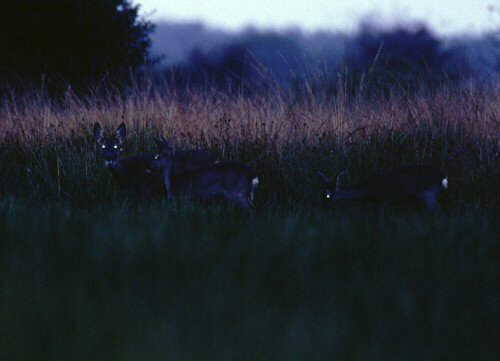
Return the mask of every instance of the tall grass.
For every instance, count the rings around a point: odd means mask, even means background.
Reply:
[[[251,96],[240,94],[224,94],[214,89],[201,92],[184,93],[182,99],[176,92],[154,87],[147,82],[124,94],[114,90],[80,100],[69,92],[63,102],[54,103],[41,92],[4,100],[0,109],[0,132],[4,173],[10,175],[0,185],[5,190],[15,185],[9,192],[23,189],[30,194],[34,191],[68,199],[93,197],[102,192],[103,184],[108,184],[108,178],[98,158],[91,132],[93,123],[98,121],[112,133],[122,120],[128,125],[127,154],[154,150],[150,135],[162,134],[180,148],[193,147],[207,149],[223,160],[237,159],[248,163],[256,169],[263,180],[260,194],[264,203],[274,199],[304,202],[312,198],[316,188],[314,172],[318,168],[329,174],[341,168],[348,170],[347,181],[359,179],[374,171],[410,163],[429,163],[441,168],[451,180],[451,199],[468,203],[479,202],[486,205],[498,204],[498,192],[492,192],[499,184],[499,92],[496,86],[449,85],[438,88],[424,88],[419,92],[411,94],[395,88],[388,98],[372,96],[349,96],[341,92],[335,99],[320,98],[311,93],[298,100],[289,98],[278,90],[264,90]]]
[[[125,92],[114,90],[79,99],[69,91],[64,101],[53,102],[41,90],[1,100],[0,118],[0,359],[16,360],[29,359],[170,359],[174,360],[215,359],[273,360],[282,359],[497,359],[500,353],[497,343],[500,270],[498,251],[500,189],[498,86],[449,85],[410,93],[397,89],[387,96],[339,93],[334,99],[310,93],[298,98],[276,89],[266,89],[251,96],[210,90],[179,93],[145,83]],[[138,201],[124,197],[105,169],[91,131],[96,120],[112,133],[123,120],[128,127],[126,155],[154,151],[152,135],[163,135],[180,148],[198,147],[211,151],[219,159],[244,161],[256,169],[260,180],[253,211],[243,211],[224,204],[200,204],[186,199]],[[320,207],[316,169],[328,174],[347,168],[346,182],[359,180],[373,172],[408,163],[434,164],[448,175],[450,186],[440,199],[444,212],[432,214],[411,208],[379,210],[345,202],[330,210]]]

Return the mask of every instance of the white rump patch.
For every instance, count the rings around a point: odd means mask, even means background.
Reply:
[[[259,183],[258,177],[256,177],[252,180],[252,184],[253,188],[257,187],[257,186]]]
[[[447,189],[448,184],[448,180],[446,176],[442,181],[442,185],[443,189]]]

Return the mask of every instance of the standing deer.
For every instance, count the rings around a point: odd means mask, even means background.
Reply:
[[[154,158],[154,154],[143,154],[123,159],[119,157],[126,134],[126,127],[124,123],[121,123],[113,137],[104,137],[104,131],[97,121],[94,125],[94,135],[98,142],[101,148],[101,153],[104,159],[106,166],[121,188],[123,188],[126,194],[142,198],[146,198],[152,195],[160,194],[165,192],[164,181],[162,174],[149,171],[149,164]],[[201,150],[180,150],[175,153],[177,171],[184,171],[201,167],[215,162],[213,156],[206,152]]]
[[[196,169],[178,172],[176,165],[177,160],[173,153],[173,148],[165,139],[154,138],[159,150],[150,164],[150,168],[155,172],[161,172],[165,181],[165,186],[169,195],[189,194],[198,199],[215,199],[220,197],[243,208],[253,207],[251,199],[253,195],[253,190],[258,184],[258,177],[254,170],[242,163],[238,162],[219,162]]]
[[[448,185],[448,179],[441,171],[431,166],[419,165],[407,166],[393,169],[383,172],[373,174],[359,183],[345,186],[340,186],[340,178],[344,172],[339,172],[332,181],[328,180],[320,171],[316,171],[322,185],[322,198],[328,202],[331,203],[341,199],[352,199],[385,205],[393,205],[408,202],[415,199],[423,201],[427,207],[437,211],[440,207],[436,199],[437,195],[442,189],[446,189]]]

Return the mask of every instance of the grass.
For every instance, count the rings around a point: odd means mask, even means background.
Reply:
[[[10,200],[1,203],[2,261],[2,327],[1,348],[4,359],[183,359],[444,359],[493,359],[497,357],[499,274],[498,218],[477,209],[438,215],[415,212],[369,212],[309,211],[296,214],[285,210],[237,213],[230,209],[179,205],[160,201],[138,206],[116,204],[106,208],[76,209],[65,204],[52,204],[39,209]]]
[[[65,102],[54,104],[40,92],[2,101],[0,111],[0,331],[0,359],[206,360],[415,359],[498,359],[500,352],[498,345],[500,284],[499,233],[500,178],[498,125],[499,105],[497,88],[449,86],[412,94],[394,92],[388,99],[361,95],[353,99],[341,94],[334,100],[313,97],[292,101],[279,93],[233,97],[213,91],[188,93],[184,98],[152,88],[138,88],[127,94],[108,94],[79,99],[68,93]],[[242,160],[256,169],[260,180],[253,211],[239,210],[227,205],[157,198],[140,203],[121,194],[102,163],[90,129],[97,120],[111,131],[123,120],[128,126],[127,154],[153,151],[152,134],[163,134],[180,147],[199,147],[209,150],[218,158]],[[358,181],[372,172],[408,163],[432,163],[447,174],[451,187],[439,198],[444,210],[436,215],[410,206],[380,210],[345,201],[332,209],[323,209],[318,199],[317,168],[328,175],[347,168],[346,182]]]

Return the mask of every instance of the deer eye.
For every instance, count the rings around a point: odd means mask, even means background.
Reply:
[[[116,145],[114,145],[114,149],[117,149],[119,147]]]
[[[326,194],[326,198],[330,198],[331,197],[330,194]]]
[[[107,147],[103,144],[102,147],[103,149]]]
[[[158,159],[158,155],[155,155],[154,158],[156,161]]]

